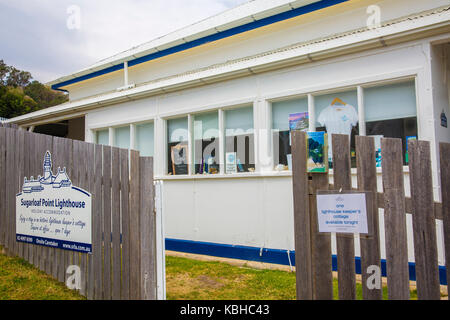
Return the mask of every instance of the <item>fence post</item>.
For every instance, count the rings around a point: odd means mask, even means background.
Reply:
[[[356,136],[355,139],[356,154],[357,170],[357,183],[359,191],[367,191],[371,192],[371,204],[367,208],[368,229],[372,232],[372,236],[368,237],[360,234],[361,264],[361,273],[363,285],[362,293],[364,300],[382,300],[382,290],[374,288],[370,290],[367,286],[368,274],[366,269],[370,266],[375,265],[381,270],[379,238],[379,218],[377,202],[377,180],[374,137]]]
[[[354,246],[354,236],[347,234],[337,234],[336,237],[337,245],[338,287],[339,299],[344,300],[352,300],[356,299],[355,259]],[[334,190],[352,190],[351,179],[350,141],[348,135],[333,134],[332,137],[333,163],[333,170]]]
[[[156,300],[156,276],[155,269],[156,265],[155,228],[154,186],[153,181],[153,157],[140,157],[140,243],[141,287],[141,299],[146,300]]]
[[[446,269],[447,283],[447,288],[449,288],[450,276],[450,160],[450,143],[442,143],[442,141],[439,145],[440,151],[440,160],[441,182],[441,189],[442,211],[444,231],[445,258]]]
[[[296,280],[296,295],[298,300],[313,300],[313,295],[312,259],[311,252],[311,230],[309,213],[308,180],[308,176],[306,168],[306,133],[299,131],[292,131],[292,165],[294,220],[295,254]]]
[[[381,152],[383,157],[382,164],[382,173],[384,194],[385,240],[387,244],[386,249],[387,278],[388,282],[388,295],[389,299],[399,299],[406,300],[410,298],[409,287],[409,278],[407,248],[406,218],[405,207],[402,144],[401,139],[383,138],[381,141]]]
[[[130,211],[130,299],[136,300],[141,298],[140,283],[140,232],[140,216],[139,212],[140,208],[140,194],[139,190],[140,184],[140,173],[139,166],[140,164],[138,151],[130,150],[130,207],[129,205]]]
[[[411,196],[413,207],[412,213],[413,221],[414,248],[416,272],[417,294],[419,299],[440,299],[440,294],[436,236],[436,230],[433,193],[432,176],[430,152],[430,141],[410,140],[408,144],[410,178]]]

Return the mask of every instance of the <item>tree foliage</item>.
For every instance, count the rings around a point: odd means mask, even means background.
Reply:
[[[32,76],[30,72],[20,70],[12,66],[8,66],[3,60],[0,60],[0,117],[11,118],[66,102],[68,98],[66,94],[53,90],[36,80],[32,81]]]

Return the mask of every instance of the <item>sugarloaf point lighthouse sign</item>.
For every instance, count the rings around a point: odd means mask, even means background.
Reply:
[[[51,153],[47,151],[44,157],[43,166],[43,176],[39,175],[37,179],[25,177],[21,193],[16,195],[16,237],[17,241],[82,252],[91,252],[91,215],[91,194],[79,187],[73,186],[65,168],[58,168],[56,175],[53,174]]]

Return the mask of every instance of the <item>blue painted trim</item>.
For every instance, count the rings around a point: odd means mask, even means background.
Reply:
[[[256,21],[211,35],[182,44],[128,61],[128,65],[129,67],[179,52],[205,44],[211,42],[226,38],[235,35],[252,30],[278,22],[309,13],[348,1],[350,0],[324,0],[301,7],[285,12],[281,13]],[[51,88],[55,90],[59,90],[58,88],[89,79],[112,72],[123,69],[123,62],[121,64],[109,67],[95,72],[59,83],[52,85]]]
[[[165,243],[166,250],[176,251],[188,253],[207,255],[219,257],[236,259],[254,261],[284,265],[290,265],[289,260],[291,261],[291,265],[295,267],[295,252],[290,250],[288,255],[288,250],[263,248],[263,249],[256,247],[215,243],[196,241],[166,238]],[[446,270],[445,266],[439,266],[440,285],[447,285]],[[411,281],[416,281],[415,263],[409,262],[409,276]],[[355,257],[355,270],[357,274],[361,274],[361,262],[360,257]],[[382,276],[386,278],[386,260],[381,258],[381,268]],[[332,254],[332,270],[337,272],[337,256]]]

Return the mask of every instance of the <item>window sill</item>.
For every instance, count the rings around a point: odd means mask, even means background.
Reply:
[[[292,171],[265,171],[263,172],[248,172],[244,173],[228,174],[207,174],[203,175],[199,174],[195,175],[171,175],[155,176],[153,180],[193,180],[216,179],[227,179],[250,178],[254,178],[287,177],[292,177]],[[403,166],[403,173],[409,173],[409,166]],[[357,174],[357,169],[352,167],[351,172],[352,176]],[[377,175],[381,175],[382,171],[380,167],[377,167]],[[329,169],[329,175],[333,177],[333,169]]]

